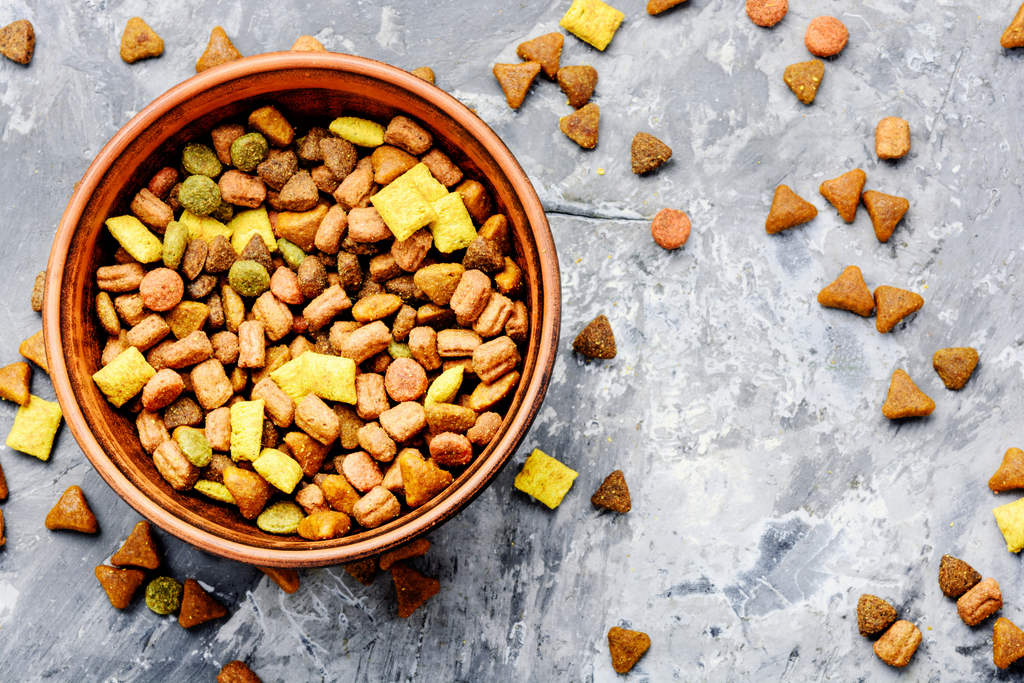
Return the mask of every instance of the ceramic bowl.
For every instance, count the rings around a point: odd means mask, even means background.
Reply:
[[[204,551],[251,564],[282,567],[322,566],[353,561],[404,544],[452,518],[490,483],[515,452],[540,408],[553,366],[559,334],[560,306],[559,273],[554,243],[540,201],[520,165],[495,133],[475,114],[444,91],[404,71],[379,62],[342,54],[287,52],[250,57],[205,71],[164,93],[132,119],[103,148],[82,179],[61,220],[50,255],[43,316],[45,341],[54,387],[70,431],[101,476],[127,503],[157,526]],[[329,541],[314,542],[264,533],[229,507],[210,502],[198,493],[177,493],[164,481],[139,443],[131,415],[113,409],[93,382],[105,337],[95,315],[96,267],[112,261],[114,244],[102,226],[106,217],[126,213],[133,195],[190,140],[201,139],[223,119],[242,117],[264,104],[274,104],[300,130],[311,121],[326,121],[347,113],[385,121],[400,113],[425,125],[440,148],[471,177],[489,187],[497,209],[507,216],[512,230],[516,260],[524,272],[531,333],[523,358],[522,376],[500,430],[486,450],[437,498],[381,527]]]

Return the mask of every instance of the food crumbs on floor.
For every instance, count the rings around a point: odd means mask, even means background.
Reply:
[[[595,318],[578,334],[573,343],[573,350],[587,358],[610,359],[615,358],[617,351],[614,335],[608,318],[602,314]]]

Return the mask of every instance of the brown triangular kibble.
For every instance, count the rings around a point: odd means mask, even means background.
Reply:
[[[643,174],[656,169],[661,166],[671,158],[672,152],[670,147],[652,135],[642,132],[637,132],[634,137],[631,146],[631,163],[633,174]]]
[[[213,274],[224,273],[229,271],[231,267],[236,261],[238,257],[227,237],[221,234],[216,236],[210,241],[205,262],[205,272]],[[259,238],[262,243],[262,237],[255,233],[252,237]]]
[[[882,409],[883,415],[890,419],[896,419],[910,417],[923,417],[931,414],[935,407],[935,403],[917,387],[906,372],[898,368],[893,374],[887,397]]]
[[[588,358],[611,359],[616,356],[617,350],[613,332],[608,318],[602,314],[597,317],[592,321],[578,334],[573,343],[573,350]]]
[[[48,361],[43,338],[43,331],[41,330],[22,342],[19,346],[19,352],[22,356],[31,361],[44,370],[44,372],[49,373]]]
[[[505,95],[509,108],[518,109],[522,104],[529,89],[541,69],[540,63],[530,61],[519,64],[495,64],[493,72]]]
[[[184,628],[189,628],[226,615],[227,611],[226,607],[210,595],[194,579],[188,578],[185,582],[179,617],[179,624]]]
[[[939,586],[943,594],[950,598],[958,599],[976,585],[982,581],[982,576],[968,564],[962,560],[947,554],[941,557],[939,575]]]
[[[871,594],[862,594],[858,602],[857,611],[858,630],[862,636],[869,637],[883,632],[895,622],[898,616],[897,611],[886,601]]]
[[[1022,4],[1011,23],[1004,32],[1001,37],[1000,43],[1002,47],[1009,49],[1014,48],[1024,47],[1024,4]]]
[[[392,565],[399,561],[425,555],[431,545],[429,540],[421,538],[397,549],[383,554],[380,558],[379,565],[381,570],[388,571]]]
[[[435,75],[433,70],[429,67],[418,67],[409,72],[410,73],[432,84],[435,84]]]
[[[1024,488],[1024,451],[1017,448],[1009,448],[1004,455],[1002,462],[996,473],[990,479],[988,485],[991,490],[996,493],[1019,488]]]
[[[111,557],[111,563],[115,566],[135,566],[153,570],[160,566],[161,561],[149,521],[140,521],[136,525],[120,549]]]
[[[0,398],[12,401],[20,405],[25,405],[29,402],[31,369],[26,362],[16,362],[0,369]]]
[[[216,679],[217,683],[262,683],[261,679],[243,662],[239,660],[233,660],[225,665],[218,674]]]
[[[972,375],[979,361],[979,355],[976,349],[969,347],[939,349],[933,356],[933,366],[948,389],[958,390],[963,388]]]
[[[649,0],[646,9],[647,13],[653,16],[661,13],[686,1],[687,0]]]
[[[848,266],[836,280],[819,292],[817,299],[821,305],[851,311],[862,316],[869,316],[876,306],[871,292],[865,283],[860,269],[856,266]]]
[[[243,58],[242,54],[237,50],[222,27],[218,26],[212,30],[208,45],[196,64],[196,72],[199,73],[213,67]]]
[[[771,208],[765,224],[766,232],[774,234],[807,222],[817,216],[817,209],[811,204],[797,195],[787,185],[779,185],[775,192]]]
[[[25,18],[14,22],[0,29],[0,54],[20,64],[28,64],[31,60],[34,53],[35,37],[33,25]]]
[[[561,118],[559,122],[560,130],[572,140],[584,149],[591,149],[595,147],[598,141],[600,109],[595,103],[588,103],[573,113]]]
[[[824,65],[819,59],[788,65],[784,72],[784,81],[801,102],[805,104],[811,104],[815,98],[825,72]]]
[[[649,648],[651,644],[649,636],[645,633],[612,626],[608,634],[608,641],[613,667],[617,673],[628,673],[636,663]]]
[[[916,293],[885,285],[876,288],[874,295],[877,309],[876,318],[876,329],[883,334],[888,332],[907,316],[923,307],[924,299]]]
[[[293,44],[289,51],[312,52],[326,52],[327,50],[321,42],[312,36],[308,35],[302,35]]]
[[[871,219],[877,239],[882,242],[887,242],[899,222],[904,216],[909,208],[909,201],[901,197],[888,195],[880,192],[872,191],[863,192],[862,200]]]
[[[138,17],[133,17],[128,20],[121,38],[120,49],[120,57],[127,63],[133,63],[142,59],[160,56],[164,48],[164,42],[154,30],[142,19]]]
[[[397,597],[397,613],[400,618],[408,618],[420,606],[427,600],[438,593],[440,588],[439,581],[426,576],[400,562],[396,562],[391,569]]]
[[[103,565],[95,567],[95,574],[105,591],[112,605],[118,609],[124,609],[128,607],[135,593],[145,580],[145,573],[138,569],[120,569]]]
[[[373,582],[378,570],[378,559],[375,555],[371,557],[343,564],[343,567],[351,576],[364,585],[371,585]]]
[[[628,513],[631,508],[631,499],[624,475],[621,470],[615,470],[607,477],[592,497],[591,501],[594,506],[620,513]]]
[[[547,78],[554,80],[559,69],[560,57],[564,39],[562,34],[556,32],[540,36],[534,39],[522,43],[517,47],[516,54],[522,59],[540,64]]]
[[[993,659],[996,666],[1001,669],[1006,669],[1011,664],[1024,656],[1024,632],[1009,620],[1001,616],[993,626]]]
[[[298,591],[300,583],[299,576],[296,569],[257,566],[257,568],[274,581],[285,593],[292,594]]]
[[[254,233],[238,257],[238,260],[251,260],[256,262],[263,266],[268,272],[272,272],[272,257],[264,239],[260,234]]]
[[[46,528],[53,530],[58,530],[62,529],[78,531],[84,533],[95,533],[99,530],[96,518],[89,507],[82,490],[79,486],[73,485],[66,490],[57,503],[46,516],[45,523]]]
[[[3,472],[2,467],[0,467],[0,501],[4,500],[8,497],[9,492],[4,473]]]
[[[591,66],[586,65],[582,66],[569,66],[560,68],[557,73],[557,80],[560,87],[567,97],[570,106],[578,109],[586,105],[592,96],[598,77],[598,72]]]
[[[4,524],[3,513],[0,509],[0,548],[5,544],[6,540],[4,533]]]
[[[848,223],[854,221],[862,190],[866,182],[866,175],[861,169],[855,169],[834,179],[823,182],[819,189],[820,193],[837,209],[841,217]]]

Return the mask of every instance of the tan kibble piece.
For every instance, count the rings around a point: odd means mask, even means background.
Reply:
[[[866,174],[861,169],[855,169],[834,179],[823,182],[819,189],[820,193],[837,209],[842,219],[848,223],[854,221],[860,200],[861,193],[866,182]]]
[[[46,277],[46,271],[44,270],[37,274],[35,279],[31,296],[31,306],[33,311],[37,312],[41,312],[43,308],[45,291]],[[107,299],[107,304],[111,302],[108,294],[101,292]],[[116,331],[111,333],[108,329],[108,333],[116,334]]]
[[[429,67],[419,67],[412,70],[410,73],[432,84],[435,84],[435,75],[433,70]]]
[[[924,299],[916,293],[885,285],[876,288],[874,296],[877,309],[876,318],[876,329],[883,334],[888,332],[907,316],[923,307]]]
[[[420,538],[410,543],[395,550],[385,553],[380,557],[379,564],[381,570],[387,571],[397,562],[404,560],[422,556],[428,552],[431,545],[430,541],[424,538]]]
[[[401,511],[401,505],[396,497],[385,488],[379,486],[373,489],[352,506],[352,514],[360,525],[368,529],[377,527],[397,517]]]
[[[1004,606],[999,585],[995,579],[990,577],[981,581],[958,599],[957,604],[957,613],[967,626],[975,626]]]
[[[906,372],[901,369],[896,369],[893,374],[887,397],[882,409],[883,415],[890,419],[897,419],[909,417],[923,417],[931,414],[935,408],[935,403],[917,387]]]
[[[146,576],[143,571],[136,569],[119,569],[103,565],[95,567],[95,574],[112,605],[117,609],[127,609],[135,593],[145,580]]]
[[[149,522],[143,520],[136,524],[129,536],[121,547],[111,558],[111,564],[118,567],[127,566],[141,567],[147,569],[155,569],[160,566],[161,560]]]
[[[949,598],[958,599],[982,581],[982,576],[967,563],[950,555],[944,555],[940,560],[939,581],[940,591]]]
[[[128,21],[122,36],[120,46],[120,58],[128,64],[142,59],[160,56],[164,48],[164,43],[157,33],[139,17],[132,17]]]
[[[1017,448],[1010,448],[1006,452],[999,468],[989,481],[988,485],[993,492],[998,493],[1013,489],[1024,488],[1024,451]]]
[[[430,133],[412,119],[400,115],[392,118],[389,122],[384,134],[384,142],[388,145],[393,145],[413,155],[421,155],[428,151],[431,147],[433,139]]]
[[[262,683],[261,679],[244,663],[239,660],[233,660],[225,665],[218,674],[217,679],[217,683]]]
[[[82,490],[78,485],[73,485],[66,490],[57,503],[46,516],[45,523],[46,528],[53,530],[66,529],[90,534],[98,532],[98,523],[85,498]]]
[[[645,633],[612,626],[608,633],[608,644],[614,670],[618,673],[628,673],[650,647],[651,643],[649,636]]]
[[[459,183],[463,178],[463,173],[460,168],[453,163],[450,158],[437,148],[433,148],[421,157],[421,161],[426,165],[432,176],[446,187],[451,187]]]
[[[746,0],[746,12],[751,21],[757,25],[763,27],[771,27],[778,23],[784,18],[788,11],[788,0]]]
[[[176,442],[172,440],[160,444],[153,453],[153,463],[157,470],[168,484],[177,491],[186,491],[191,489],[199,478],[199,469],[189,461]]]
[[[597,317],[592,321],[578,334],[573,343],[573,350],[587,358],[610,359],[615,358],[617,351],[614,335],[608,318],[602,314]]]
[[[805,32],[805,45],[812,54],[818,57],[831,57],[841,52],[848,42],[849,36],[848,30],[842,22],[832,16],[820,16],[811,20]]]
[[[823,78],[825,71],[824,65],[819,59],[788,65],[784,72],[784,81],[801,102],[805,104],[811,104],[814,100]],[[784,4],[786,0],[781,0]]]
[[[875,302],[871,292],[864,281],[861,271],[857,266],[848,266],[835,281],[821,290],[817,297],[818,302],[823,306],[851,311],[862,316],[869,316],[875,307]]]
[[[256,567],[278,585],[285,593],[292,594],[298,591],[300,584],[298,572],[294,569],[258,566]]]
[[[1024,632],[1009,620],[1001,617],[995,622],[993,630],[993,656],[994,664],[1001,669],[1006,669],[1013,663],[1024,656]]]
[[[34,363],[48,374],[49,370],[42,330],[26,339],[20,344],[18,350],[21,355]]]
[[[465,434],[472,444],[481,446],[485,446],[491,442],[495,436],[502,423],[502,418],[498,413],[490,412],[483,412],[475,421],[472,427],[471,426]]]
[[[188,578],[185,582],[178,623],[184,628],[189,628],[226,615],[227,611],[226,607],[210,595],[194,579]]]
[[[318,397],[313,394],[309,394],[296,406],[294,415],[295,425],[321,443],[327,445],[332,443],[338,438],[340,431],[340,421],[336,414]]]
[[[878,159],[896,159],[904,157],[909,153],[911,145],[909,124],[906,120],[896,117],[883,118],[876,126],[875,135],[875,146]]]
[[[588,103],[573,113],[561,118],[559,122],[560,130],[583,149],[592,149],[597,145],[599,134],[599,128],[600,110],[599,106],[593,103]]]
[[[956,347],[937,350],[933,357],[933,366],[948,389],[958,390],[963,388],[972,375],[979,361],[979,355],[976,349],[969,347]]]
[[[20,19],[0,29],[0,54],[20,64],[28,64],[31,60],[34,53],[35,41],[35,35],[33,25],[26,19]]]
[[[346,514],[329,509],[314,512],[299,522],[297,533],[303,538],[310,540],[327,540],[343,536],[351,527],[351,520]]]
[[[292,51],[315,52],[326,52],[327,50],[321,42],[312,36],[304,35],[298,38],[293,44],[290,49]]]
[[[4,473],[3,472],[2,467],[0,467],[0,501],[5,500],[8,496],[9,492]]]
[[[670,147],[655,137],[645,132],[637,132],[634,137],[631,146],[631,162],[632,172],[636,174],[643,174],[657,169],[670,159],[672,155],[672,151]]]
[[[431,300],[435,305],[444,306],[448,305],[465,272],[465,268],[461,264],[455,263],[440,263],[426,266],[419,269],[414,276],[414,282]]]
[[[560,58],[564,38],[559,32],[546,34],[520,44],[516,51],[517,56],[524,60],[539,63],[548,79],[554,80],[559,69]]]
[[[872,223],[877,239],[881,242],[887,242],[897,225],[909,209],[909,201],[901,197],[889,195],[875,191],[868,191],[863,193],[861,199],[864,204]]]
[[[631,508],[631,499],[624,474],[621,470],[615,470],[606,478],[591,498],[591,502],[594,506],[623,514],[629,512]]]
[[[506,374],[492,384],[480,383],[473,391],[468,400],[468,407],[475,411],[480,412],[489,410],[509,395],[518,383],[521,375],[517,370]]]
[[[418,452],[412,449],[406,449],[398,456],[397,463],[401,468],[402,479],[404,484],[406,504],[413,509],[428,502],[452,483],[453,477],[451,473],[438,467],[433,460],[424,460]]]
[[[365,493],[380,485],[383,480],[383,476],[376,462],[366,452],[358,451],[345,456],[341,466],[341,472],[354,488]]]
[[[805,223],[816,217],[817,209],[811,204],[797,195],[787,185],[779,185],[775,192],[770,211],[765,223],[766,232],[773,234]]]
[[[509,107],[516,110],[521,106],[530,87],[542,68],[540,63],[530,61],[519,64],[496,64],[493,68],[493,72],[505,95]]]
[[[873,649],[876,655],[883,661],[893,667],[901,668],[907,665],[920,644],[922,639],[922,635],[919,629],[913,624],[904,620],[896,621],[875,643]]]
[[[212,30],[207,48],[196,63],[196,72],[198,73],[222,64],[240,59],[244,56],[237,50],[222,27],[218,26]]]
[[[30,388],[31,368],[26,362],[16,362],[0,369],[0,398],[8,400],[23,406],[28,404],[30,396]]]
[[[687,0],[649,0],[646,7],[647,13],[652,16],[660,14],[686,1]]]
[[[898,616],[896,609],[886,601],[871,594],[862,594],[859,599],[857,607],[857,621],[860,634],[865,637],[870,637],[882,633],[892,625],[897,620]]]
[[[431,458],[436,464],[442,467],[461,467],[470,463],[473,458],[473,445],[465,435],[446,432],[434,436],[429,443],[429,450]]]
[[[1010,24],[1001,36],[1000,43],[1002,47],[1009,49],[1013,48],[1024,47],[1024,4],[1022,4]]]
[[[374,181],[381,185],[387,185],[419,163],[417,159],[404,150],[388,144],[377,147],[370,156],[374,171]],[[349,215],[349,236],[356,241],[362,242],[379,241],[372,239],[362,239],[352,234],[354,227],[354,214],[359,209],[353,209]],[[387,235],[392,234],[388,231]]]
[[[253,472],[236,467],[227,470],[223,473],[224,485],[231,494],[239,508],[240,513],[245,519],[252,520],[256,519],[265,506],[273,491],[273,487],[260,476]]]

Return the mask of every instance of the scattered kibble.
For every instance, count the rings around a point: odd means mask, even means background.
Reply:
[[[958,599],[982,581],[982,576],[967,563],[953,556],[947,554],[941,558],[938,581],[940,589],[944,595],[950,598]]]
[[[672,155],[672,149],[660,140],[647,133],[639,132],[634,135],[631,146],[631,163],[633,174],[643,174],[657,169],[670,159]]]
[[[244,663],[238,660],[233,660],[225,665],[218,674],[217,679],[217,683],[262,683],[261,679]]]
[[[544,504],[551,509],[555,509],[559,505],[577,477],[578,473],[538,449],[534,449],[526,461],[520,473],[516,476],[514,484],[517,489],[526,493]]]
[[[845,25],[837,19],[830,16],[820,16],[811,20],[805,33],[805,45],[810,52],[817,57],[830,57],[839,54],[847,44],[849,37],[849,33]]]
[[[31,394],[28,402],[19,407],[10,432],[6,440],[6,446],[43,460],[48,460],[52,449],[53,442],[62,419],[62,413],[58,403],[47,401]]]
[[[212,30],[208,45],[196,64],[196,72],[200,73],[216,66],[240,59],[244,56],[237,50],[222,27],[218,26]]]
[[[1000,609],[1003,605],[1000,587],[997,581],[990,577],[979,582],[959,598],[957,602],[957,613],[968,627],[977,625]]]
[[[784,72],[784,81],[800,101],[804,104],[811,104],[814,100],[823,78],[825,71],[824,64],[818,59],[794,64],[787,66]]]
[[[753,23],[762,27],[772,27],[781,21],[786,15],[788,11],[788,0],[746,0],[746,13]]]
[[[210,595],[193,579],[189,578],[184,582],[183,593],[180,607],[179,624],[184,628],[191,628],[211,620],[221,618],[227,614],[226,607]]]
[[[142,59],[160,56],[164,48],[164,43],[158,34],[139,17],[132,17],[128,21],[121,38],[120,49],[121,59],[127,63],[133,63]]]
[[[650,647],[651,643],[650,637],[645,633],[638,631],[630,630],[619,627],[612,627],[608,633],[608,644],[614,670],[618,673],[628,673]]]
[[[602,51],[607,47],[624,18],[625,14],[600,0],[573,0],[572,4],[560,21],[561,26],[585,42]]]
[[[312,36],[304,35],[298,38],[293,44],[289,51],[318,52],[326,52],[327,50],[321,42]]]
[[[495,64],[493,72],[501,87],[509,107],[513,109],[520,108],[533,82],[542,69],[541,64],[531,61],[518,64]]]
[[[876,655],[883,661],[893,667],[901,668],[906,666],[922,641],[922,635],[918,627],[907,621],[901,620],[896,622],[876,641],[873,649]]]
[[[594,506],[623,514],[629,512],[631,508],[631,499],[624,475],[621,470],[615,470],[607,477],[592,497],[591,501]]]
[[[972,375],[979,361],[979,355],[976,349],[969,347],[939,349],[933,356],[933,367],[948,389],[959,390],[963,388]]]
[[[600,110],[599,106],[593,103],[588,103],[573,113],[561,118],[559,122],[560,130],[567,136],[581,147],[585,149],[593,149],[598,141]]]
[[[871,292],[864,281],[861,271],[858,267],[852,265],[845,268],[840,276],[833,282],[821,290],[817,297],[818,302],[823,306],[851,311],[862,316],[869,316],[875,308],[875,302]]]
[[[1017,553],[1024,548],[1024,498],[993,509],[994,516],[1007,544],[1007,551]]]
[[[895,623],[898,617],[896,609],[888,602],[876,596],[864,593],[859,599],[857,609],[857,621],[860,634],[865,637],[870,637],[882,633]]]
[[[890,331],[907,316],[921,309],[924,304],[924,299],[919,294],[893,287],[881,285],[875,289],[874,296],[877,309],[876,318],[876,328],[879,333],[886,333]]]
[[[387,571],[397,562],[425,555],[431,545],[429,540],[421,538],[392,551],[385,553],[380,557],[379,564],[381,570]]]
[[[1001,46],[1008,49],[1015,48],[1024,47],[1024,3],[1018,10],[1014,18],[1002,35],[1000,41]]]
[[[687,214],[679,210],[668,208],[663,208],[657,213],[652,221],[651,228],[652,237],[657,244],[665,249],[672,250],[682,247],[688,240],[691,230],[691,223]]]
[[[298,591],[300,583],[298,572],[294,569],[256,566],[261,571],[277,584],[285,593],[292,594]]]
[[[608,318],[602,314],[597,317],[592,321],[578,334],[573,343],[573,350],[588,358],[609,359],[615,358],[617,351],[614,335]]]
[[[34,53],[35,41],[35,35],[33,25],[26,19],[20,19],[0,29],[0,54],[13,61],[22,64],[28,64],[31,60]]]
[[[117,609],[127,609],[134,595],[145,580],[145,573],[138,569],[121,569],[104,565],[96,566],[94,573],[105,591],[113,607]]]
[[[995,622],[993,629],[993,659],[996,666],[1001,669],[1006,669],[1013,663],[1024,656],[1024,632],[1008,619],[1001,617]]]
[[[583,66],[567,66],[559,69],[556,76],[558,84],[567,97],[569,105],[577,109],[587,104],[592,96],[598,79],[598,72],[591,66],[585,65]]]
[[[909,209],[909,201],[904,198],[870,190],[863,193],[861,199],[871,219],[876,238],[881,242],[887,242],[897,225]]]
[[[16,362],[0,369],[0,398],[8,400],[23,406],[29,403],[30,397],[30,388],[31,368],[26,362]]]
[[[161,561],[152,532],[151,524],[144,520],[137,523],[123,545],[111,558],[111,564],[118,567],[129,566],[140,567],[152,570],[160,567]]]
[[[178,610],[181,605],[183,593],[183,585],[171,577],[162,576],[154,579],[146,586],[145,599],[147,607],[154,612],[161,615],[169,615]]]
[[[875,132],[875,142],[876,154],[879,159],[900,159],[908,154],[911,146],[909,122],[901,118],[895,117],[886,117],[878,122]]]
[[[542,68],[544,73],[548,79],[554,80],[559,70],[560,58],[564,40],[562,34],[553,32],[522,43],[517,48],[516,53],[521,59],[538,63]]]
[[[787,185],[779,185],[776,189],[769,214],[765,223],[766,232],[773,234],[783,231],[810,221],[817,215],[817,208],[797,195]]]
[[[82,490],[78,485],[73,485],[66,490],[57,503],[49,512],[45,520],[45,527],[51,530],[71,530],[83,533],[97,533],[99,529],[97,521],[86,500]]]
[[[392,565],[391,570],[397,598],[397,613],[400,618],[409,618],[417,608],[439,592],[441,584],[437,580],[426,576],[401,562],[397,562]]]
[[[646,10],[649,15],[656,16],[686,1],[687,0],[649,0]]]
[[[848,223],[854,222],[862,191],[866,183],[866,174],[860,169],[854,169],[834,179],[823,182],[820,187],[820,192],[838,211],[842,219]]]
[[[909,417],[921,417],[929,415],[935,410],[935,402],[918,388],[904,370],[898,369],[893,373],[887,397],[882,409],[883,415],[890,419],[899,419]]]

